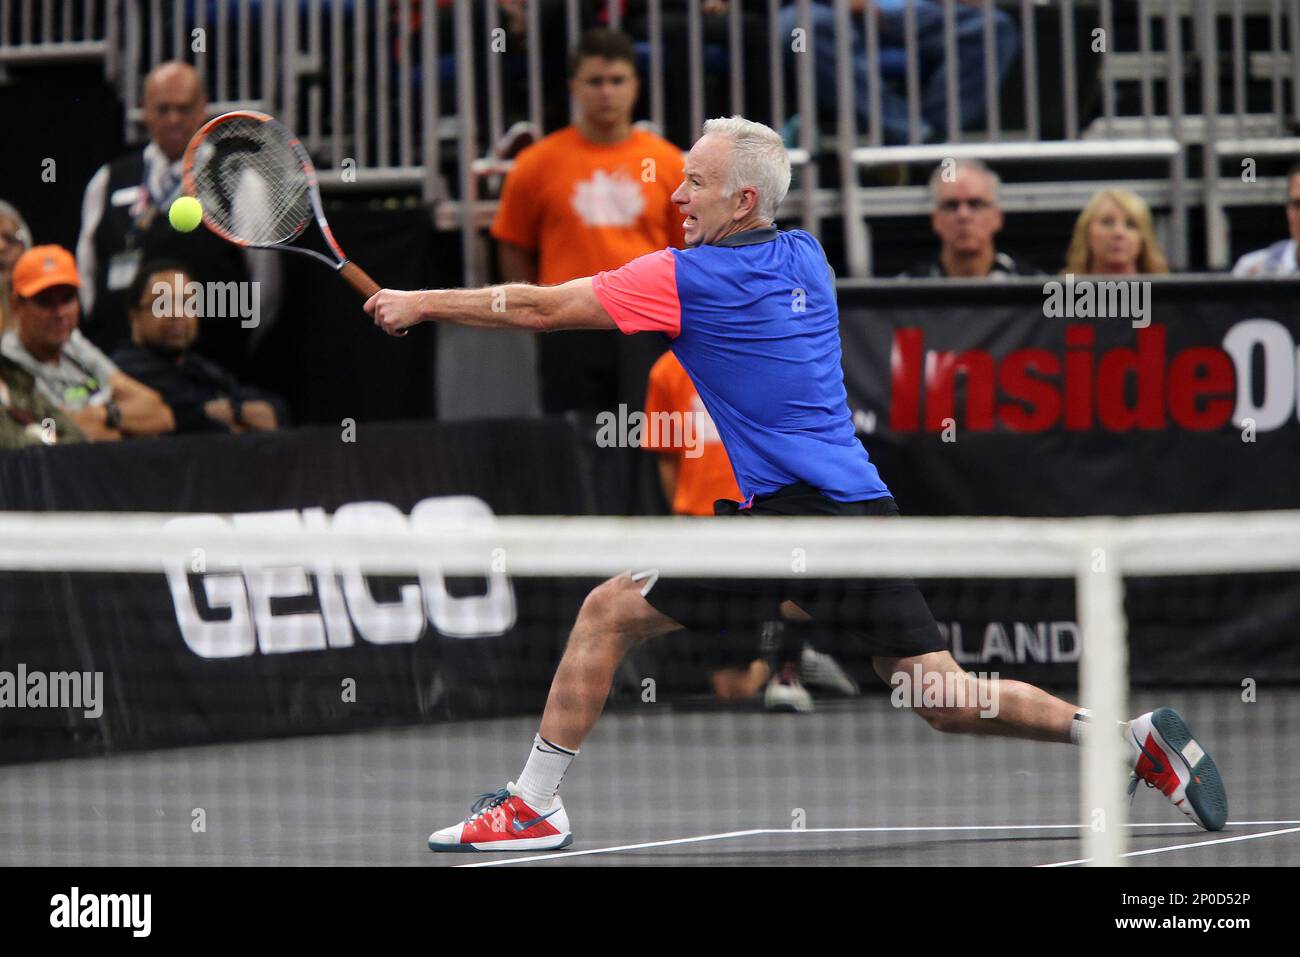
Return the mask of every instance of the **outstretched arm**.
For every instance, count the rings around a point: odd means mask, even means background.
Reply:
[[[441,321],[471,326],[546,331],[572,329],[616,329],[616,325],[594,293],[591,278],[587,277],[554,286],[539,286],[517,283],[472,289],[410,291],[380,290],[365,303],[364,309],[385,332],[395,336],[420,322]]]

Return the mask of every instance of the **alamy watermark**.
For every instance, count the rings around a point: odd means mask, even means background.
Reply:
[[[18,663],[16,672],[0,671],[0,708],[82,708],[84,717],[94,719],[102,715],[103,672],[55,672],[29,671],[24,663]]]
[[[638,410],[630,411],[625,403],[621,403],[616,412],[607,410],[597,414],[597,446],[603,448],[636,448],[645,447],[669,450],[681,450],[686,458],[699,458],[704,452],[704,438],[700,413],[694,411],[686,412],[677,411],[648,413]]]
[[[891,692],[890,700],[895,708],[978,708],[980,718],[996,718],[999,712],[999,672],[983,673],[952,671],[924,671],[919,663],[914,665],[910,674],[905,671],[894,672],[890,677]]]
[[[1043,315],[1048,318],[1115,318],[1130,319],[1134,328],[1146,328],[1151,323],[1151,282],[1146,280],[1103,280],[1077,279],[1073,273],[1067,273],[1064,282],[1052,280],[1043,285]]]
[[[157,281],[152,288],[154,296],[152,311],[156,319],[175,315],[182,310],[199,318],[238,318],[242,328],[256,328],[260,323],[260,282],[213,281],[205,283],[190,281],[181,286],[173,282]]]
[[[71,886],[69,893],[53,895],[50,900],[50,927],[58,929],[129,929],[136,938],[151,936],[152,895],[148,893],[83,893],[78,886]]]

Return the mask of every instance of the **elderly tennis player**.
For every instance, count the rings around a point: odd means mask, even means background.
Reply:
[[[733,513],[752,520],[768,516],[896,516],[899,509],[854,431],[844,386],[834,278],[819,242],[806,231],[776,229],[775,214],[789,187],[791,171],[780,135],[762,124],[734,117],[708,121],[685,161],[685,178],[672,197],[684,218],[685,249],[664,249],[633,260],[620,268],[550,287],[516,284],[478,289],[377,292],[364,306],[379,327],[393,335],[426,321],[541,332],[580,329],[663,336],[692,379],[721,436],[745,499]],[[1157,789],[1201,827],[1217,831],[1226,821],[1227,801],[1216,765],[1176,711],[1161,707],[1114,728],[1091,728],[1087,711],[1020,681],[969,678],[954,660],[915,582],[901,578],[827,587],[811,583],[754,583],[739,603],[733,581],[724,602],[710,601],[722,584],[622,574],[595,587],[583,602],[550,689],[541,723],[518,779],[480,797],[466,820],[432,833],[427,844],[434,851],[509,851],[555,849],[571,845],[574,833],[558,791],[567,770],[602,712],[616,668],[632,646],[680,628],[699,630],[718,623],[699,619],[705,607],[737,607],[751,628],[778,613],[788,618],[828,618],[848,628],[882,680],[895,685],[899,675],[952,688],[971,680],[988,683],[966,703],[916,701],[913,709],[936,730],[1078,744],[1090,733],[1121,733],[1131,748],[1131,792],[1140,780]],[[974,701],[997,700],[995,716]]]

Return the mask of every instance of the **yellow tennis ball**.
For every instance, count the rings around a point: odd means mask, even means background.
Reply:
[[[199,200],[191,196],[181,196],[172,203],[169,210],[168,219],[173,228],[182,232],[189,232],[197,228],[202,220],[203,209]]]

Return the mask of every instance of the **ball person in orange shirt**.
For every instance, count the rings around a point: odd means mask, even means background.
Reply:
[[[556,285],[618,267],[647,253],[684,244],[682,216],[670,198],[684,177],[684,155],[676,145],[631,123],[639,88],[634,49],[626,34],[596,28],[585,33],[570,56],[570,90],[576,109],[574,122],[522,151],[506,179],[491,234],[497,240],[500,270],[504,281]],[[543,412],[614,409],[621,401],[636,409],[642,406],[647,373],[663,347],[648,337],[612,337],[596,331],[566,331],[540,337],[537,344]]]

